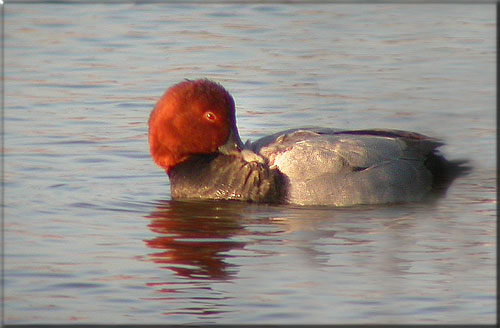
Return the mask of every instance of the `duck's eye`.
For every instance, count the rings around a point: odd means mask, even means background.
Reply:
[[[212,122],[216,120],[216,115],[212,112],[209,111],[205,113],[205,117],[207,120]]]

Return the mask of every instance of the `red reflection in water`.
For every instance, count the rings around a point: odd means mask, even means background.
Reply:
[[[151,260],[174,272],[179,276],[197,279],[211,279],[228,280],[236,271],[237,266],[226,261],[228,255],[223,253],[235,249],[240,249],[246,246],[244,242],[234,240],[234,236],[242,233],[242,226],[237,222],[242,219],[239,213],[242,206],[228,202],[181,202],[169,201],[158,207],[146,218],[150,220],[148,227],[158,236],[144,241],[149,248],[162,251],[149,254]]]

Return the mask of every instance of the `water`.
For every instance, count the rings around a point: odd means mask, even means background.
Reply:
[[[209,5],[61,4],[5,4],[4,213],[5,323],[494,323],[496,319],[496,246],[495,5],[363,5],[213,4]],[[415,131],[444,139],[448,144],[441,149],[448,158],[469,158],[475,171],[453,183],[446,196],[435,203],[345,208],[274,206],[227,202],[171,202],[167,176],[149,159],[146,124],[150,110],[167,87],[186,78],[208,77],[222,83],[233,95],[237,104],[237,118],[241,137],[253,139],[286,128],[307,125],[352,128],[386,127]]]

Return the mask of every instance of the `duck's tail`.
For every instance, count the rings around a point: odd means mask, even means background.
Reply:
[[[433,152],[427,159],[425,163],[426,167],[432,172],[434,178],[432,188],[432,190],[435,194],[444,195],[451,184],[456,178],[469,174],[472,170],[472,166],[468,165],[469,161],[464,159],[454,160],[447,160],[438,152]]]

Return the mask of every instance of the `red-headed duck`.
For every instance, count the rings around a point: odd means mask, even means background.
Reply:
[[[183,81],[169,88],[157,103],[149,118],[149,140],[151,156],[155,162],[166,171],[170,179],[172,199],[219,199],[286,204],[346,206],[360,204],[378,204],[420,201],[436,191],[443,193],[455,178],[468,170],[463,161],[448,161],[435,149],[443,144],[439,140],[408,131],[376,129],[370,130],[348,130],[325,128],[301,128],[282,131],[245,144],[241,142],[236,126],[234,99],[220,84],[206,79]]]

